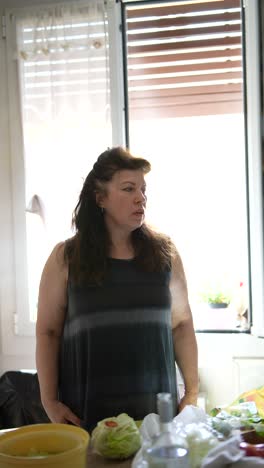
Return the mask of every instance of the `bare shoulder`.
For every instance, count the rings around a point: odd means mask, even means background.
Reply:
[[[176,248],[174,248],[173,251],[171,263],[171,276],[170,287],[172,302],[172,323],[173,327],[177,326],[181,323],[187,320],[191,317],[191,312],[188,297],[187,283],[182,260],[180,255]]]
[[[67,279],[68,271],[68,266],[66,261],[65,260],[64,256],[65,242],[61,242],[56,245],[55,246],[52,251],[46,262],[43,272],[43,274],[48,273],[53,274],[51,273],[58,274],[59,274],[61,278]]]
[[[61,334],[67,303],[67,292],[68,270],[67,264],[64,260],[64,251],[65,245],[63,241],[54,247],[44,267],[41,278],[39,290],[37,323],[36,328],[37,334],[46,333],[56,333],[57,335]]]
[[[42,300],[46,296],[47,292],[50,298],[55,298],[55,297],[61,301],[65,302],[65,298],[68,280],[68,267],[67,263],[64,259],[64,253],[65,243],[60,241],[53,249],[50,255],[47,260],[43,270],[40,283],[39,298]]]
[[[63,268],[65,266],[64,257],[65,242],[58,242],[60,243],[56,244],[51,253],[49,259],[51,259],[51,261],[54,261],[58,266],[59,267]]]
[[[180,255],[178,251],[174,245],[173,246],[172,251],[171,264],[172,282],[175,281],[182,281],[187,287],[186,283],[186,280],[184,268],[182,260]]]

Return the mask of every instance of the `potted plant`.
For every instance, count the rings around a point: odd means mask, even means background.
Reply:
[[[196,309],[198,310],[197,317],[198,328],[203,329],[223,330],[230,329],[235,329],[237,324],[237,312],[232,305],[233,297],[232,283],[230,284],[223,280],[224,281],[214,281],[201,285],[200,292],[199,291],[200,307]]]
[[[208,304],[210,308],[218,308],[216,309],[223,308],[227,308],[231,300],[230,294],[222,290],[210,288],[208,290],[201,294],[201,297],[203,302]]]

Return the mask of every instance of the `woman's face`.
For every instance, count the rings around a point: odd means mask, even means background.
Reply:
[[[146,185],[142,170],[120,170],[114,174],[113,179],[106,184],[106,195],[100,197],[99,207],[104,208],[105,221],[109,229],[121,229],[130,232],[141,226],[144,221],[145,216],[146,198]]]

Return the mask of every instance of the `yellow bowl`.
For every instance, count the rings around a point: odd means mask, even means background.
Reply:
[[[47,423],[49,424],[38,424],[25,426],[6,433],[0,436],[0,468],[31,468],[35,467],[54,468],[86,468],[87,449],[89,440],[89,434],[83,429],[72,425]]]

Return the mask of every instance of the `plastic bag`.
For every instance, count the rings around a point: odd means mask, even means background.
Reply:
[[[253,406],[252,402],[253,403],[255,403],[258,415],[262,418],[264,418],[264,386],[262,386],[243,393],[229,406],[234,407],[238,405],[239,405],[243,407],[242,403],[251,403],[252,408]],[[250,404],[249,406],[248,404],[249,408],[250,410]]]
[[[0,377],[0,419],[1,429],[13,428],[31,424],[51,422],[50,421],[41,403],[38,379],[37,373],[33,374],[20,371],[8,371]]]
[[[207,421],[207,416],[203,409],[188,404],[173,420],[173,425],[175,432],[185,436],[187,441],[188,437],[191,446],[192,445],[191,449],[194,455],[191,459],[191,466],[195,468],[200,465],[201,460],[209,450],[211,448],[217,444],[217,441],[206,427],[204,427]],[[140,431],[142,438],[142,446],[136,455],[132,463],[132,468],[147,468],[148,464],[145,459],[145,451],[151,444],[152,439],[159,433],[159,415],[152,413],[145,417],[140,427]]]

